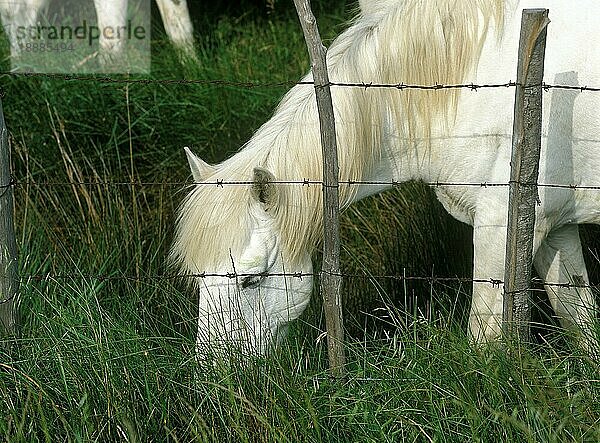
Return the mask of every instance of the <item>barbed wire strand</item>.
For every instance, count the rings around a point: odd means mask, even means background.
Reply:
[[[19,276],[20,282],[25,283],[32,281],[68,280],[81,279],[93,279],[101,281],[122,280],[136,281],[145,280],[175,280],[201,278],[222,278],[232,280],[250,277],[287,277],[301,279],[307,277],[317,277],[326,271],[316,273],[294,272],[280,272],[272,273],[268,272],[256,273],[233,272],[219,273],[204,272],[200,273],[172,273],[145,275],[99,274],[71,273],[56,274],[48,273],[24,275]],[[505,283],[500,279],[488,278],[456,277],[422,276],[412,276],[393,274],[360,274],[339,272],[341,273],[328,273],[332,275],[352,279],[358,278],[368,280],[376,280],[389,279],[397,281],[436,283],[473,283],[488,284],[500,289]],[[600,289],[600,284],[546,282],[539,278],[533,278],[531,283],[552,287],[571,289]]]
[[[118,181],[114,182],[104,181],[52,181],[16,180],[12,179],[9,184],[0,186],[0,190],[9,187],[42,186],[48,187],[55,186],[90,186],[105,187],[112,186],[116,187],[151,186],[179,186],[183,187],[200,186],[209,186],[220,188],[227,186],[248,186],[255,183],[250,180],[222,180],[198,182],[165,181],[161,182],[153,181],[148,182],[140,181]],[[531,186],[542,188],[593,190],[600,190],[600,185],[586,185],[551,183],[534,183],[515,180],[507,182],[445,182],[441,181],[429,182],[420,181],[420,183],[432,187],[481,187],[485,188],[500,187],[507,187],[514,183],[523,186]],[[359,186],[383,186],[398,187],[408,182],[376,180],[339,180],[338,185]],[[316,185],[323,186],[325,182],[318,180],[304,179],[300,180],[277,180],[265,182],[276,185],[296,185],[307,186]]]
[[[50,79],[68,81],[91,82],[110,84],[133,84],[150,85],[154,84],[167,85],[191,85],[214,86],[248,88],[267,88],[302,85],[314,86],[314,81],[292,81],[268,82],[263,83],[220,79],[164,79],[132,78],[128,77],[120,78],[101,76],[51,73],[22,72],[13,71],[2,71],[0,76]],[[573,90],[578,91],[600,92],[600,87],[588,86],[551,84],[543,82],[541,84],[523,85],[511,80],[503,83],[479,84],[474,83],[448,84],[436,83],[428,85],[409,84],[405,83],[345,82],[337,82],[333,81],[319,87],[350,87],[366,89],[373,88],[381,88],[403,90],[432,90],[455,89],[466,89],[474,91],[481,89],[502,88],[521,86],[525,88],[541,88],[546,91],[553,89]]]
[[[31,282],[48,282],[64,280],[97,280],[102,282],[107,281],[132,281],[136,282],[154,280],[179,280],[216,277],[232,280],[250,277],[285,277],[301,279],[307,277],[319,277],[324,271],[320,273],[287,272],[273,273],[266,272],[260,273],[239,273],[235,272],[219,273],[171,273],[147,275],[88,274],[80,273],[66,274],[68,273],[58,274],[46,273],[40,274],[22,275],[18,277],[20,284],[27,284]],[[504,283],[501,279],[487,278],[455,277],[421,276],[413,276],[390,274],[382,274],[378,275],[372,274],[355,274],[342,272],[330,274],[347,279],[381,280],[386,279],[401,282],[421,282],[430,284],[459,283],[471,283],[488,284],[495,288],[503,288]],[[600,284],[546,282],[538,278],[532,278],[531,283],[551,288],[581,289],[600,290]],[[14,299],[14,295],[8,298],[0,301],[0,305],[10,302]],[[536,288],[510,291],[514,294],[528,290],[536,292]]]

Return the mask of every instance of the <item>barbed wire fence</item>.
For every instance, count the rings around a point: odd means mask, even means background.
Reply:
[[[172,273],[149,275],[125,275],[116,273],[92,274],[81,273],[59,274],[49,273],[22,275],[6,271],[14,268],[15,260],[11,259],[10,244],[15,243],[13,226],[12,240],[0,236],[0,320],[6,324],[7,312],[13,312],[17,305],[18,285],[34,281],[57,281],[67,279],[126,280],[130,281],[193,278],[220,277],[234,280],[250,276],[302,278],[316,276],[316,273],[262,273],[258,274],[232,273],[201,273],[184,275]],[[27,186],[102,186],[113,187],[208,186],[217,189],[229,186],[251,186],[253,181],[237,181],[217,180],[198,183],[171,181],[160,182],[136,181],[103,181],[99,180],[81,181],[74,180],[58,181],[48,181],[22,180],[12,175],[7,168],[0,168],[0,222],[14,219],[13,204],[8,202],[16,188]],[[299,86],[316,87],[313,81],[263,83],[220,80],[160,79],[104,77],[105,76],[1,72],[0,77],[40,79],[70,82],[85,82],[121,85],[173,85],[245,88],[249,89]],[[474,83],[421,85],[401,83],[386,84],[370,82],[339,82],[331,81],[326,85],[333,88],[394,89],[401,93],[408,90],[435,91],[453,89],[458,89],[476,93],[480,90],[496,88],[530,89],[546,92],[554,90],[570,90],[591,93],[600,93],[600,85],[583,86],[552,84],[543,82],[529,83],[510,80],[504,83],[490,84],[478,84]],[[431,187],[477,187],[486,188],[518,186],[522,188],[540,188],[600,191],[600,184],[560,183],[542,183],[512,179],[506,182],[424,182]],[[335,273],[342,278],[389,279],[397,282],[420,281],[432,284],[442,282],[452,282],[488,284],[496,288],[504,287],[506,281],[492,278],[487,279],[463,277],[413,276],[387,274],[377,275]],[[548,287],[574,289],[581,288],[599,290],[600,286],[584,283],[547,282],[535,278],[535,283]],[[395,181],[368,181],[352,180],[338,182],[338,186],[357,186],[398,187],[402,183]],[[325,181],[299,177],[295,180],[276,180],[269,183],[277,185],[302,186],[325,186]],[[0,148],[0,154],[8,156],[8,144],[4,142]],[[0,157],[0,164],[9,165],[8,157]],[[8,290],[7,280],[12,282]],[[4,225],[0,224],[0,235]],[[7,128],[0,128],[5,133]]]

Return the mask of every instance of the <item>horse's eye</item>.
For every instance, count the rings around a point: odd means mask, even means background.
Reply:
[[[246,289],[248,288],[252,289],[258,286],[262,280],[262,276],[260,275],[250,275],[252,276],[247,276],[242,279],[241,283],[241,287],[242,289]]]

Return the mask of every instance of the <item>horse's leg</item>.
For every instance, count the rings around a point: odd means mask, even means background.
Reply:
[[[98,24],[98,28],[101,30],[99,38],[99,42],[100,50],[99,57],[101,65],[106,66],[114,65],[124,58],[126,36],[124,32],[115,32],[107,36],[104,31],[109,29],[116,30],[124,29],[127,17],[127,10],[128,0],[94,0]]]
[[[163,22],[166,33],[177,49],[181,51],[184,57],[191,60],[197,60],[194,44],[192,24],[186,0],[156,0]]]
[[[36,26],[40,12],[46,5],[48,0],[25,0],[16,2],[6,1],[0,1],[0,16],[5,34],[7,35],[11,48],[11,55],[16,56],[20,54],[22,50],[18,35],[18,28],[21,27],[28,31],[30,27]]]
[[[535,256],[534,263],[537,272],[544,281],[550,283],[582,285],[589,285],[587,270],[584,262],[579,234],[578,225],[566,225],[550,233],[540,246]],[[560,321],[562,327],[578,332],[582,347],[591,352],[596,351],[597,342],[593,330],[595,311],[595,301],[592,292],[589,288],[564,287],[552,285],[545,285],[546,290],[553,308]]]
[[[473,294],[469,320],[469,331],[470,339],[477,343],[484,343],[499,338],[501,331],[503,303],[503,293],[501,285],[492,283],[492,280],[501,281],[504,277],[504,255],[506,239],[506,228],[502,222],[496,223],[488,223],[476,222],[474,227],[473,240],[474,245],[473,286]]]

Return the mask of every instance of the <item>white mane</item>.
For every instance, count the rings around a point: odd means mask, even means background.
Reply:
[[[407,0],[390,3],[362,16],[331,45],[328,54],[329,75],[332,82],[360,82],[422,84],[422,85],[463,83],[476,67],[485,37],[492,22],[501,29],[504,19],[504,0]],[[437,118],[451,116],[459,93],[455,90],[425,91],[332,87],[338,140],[339,176],[340,181],[359,181],[368,175],[381,154],[382,130],[390,113],[409,140],[429,136],[432,122]],[[322,180],[322,167],[320,137],[314,92],[312,85],[298,85],[288,92],[269,121],[262,126],[240,152],[217,167],[217,172],[207,180],[251,181],[253,168],[259,166],[270,170],[279,181]],[[249,227],[252,222],[249,207],[251,200],[249,186],[225,185],[221,188],[199,184],[195,186],[185,199],[180,210],[172,258],[181,264],[182,272],[203,272],[221,264],[228,248],[234,258],[248,240]],[[279,185],[279,201],[274,210],[285,261],[292,263],[319,243],[322,229],[322,191],[320,186]],[[356,186],[340,186],[340,203],[344,207],[351,203],[356,193]],[[310,73],[304,80],[312,80]]]

